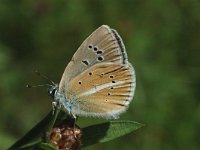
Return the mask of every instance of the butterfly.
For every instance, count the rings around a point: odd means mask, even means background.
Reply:
[[[118,118],[120,114],[126,111],[134,95],[136,85],[136,81],[135,72],[132,66],[128,61],[126,50],[122,40],[116,30],[112,29],[106,25],[102,25],[91,34],[81,45],[75,53],[65,69],[61,79],[60,83],[54,85],[49,88],[48,92],[53,98],[53,104],[59,104],[63,109],[74,117],[78,116],[99,117],[109,119],[114,119]]]

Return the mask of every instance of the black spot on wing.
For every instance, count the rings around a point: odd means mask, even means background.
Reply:
[[[99,56],[97,59],[99,60],[97,61],[103,61],[104,57],[103,59],[103,56]]]
[[[87,66],[89,65],[89,62],[86,60],[84,60],[81,62]]]

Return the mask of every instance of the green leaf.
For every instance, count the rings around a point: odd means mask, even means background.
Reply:
[[[59,150],[57,148],[47,143],[40,143],[42,142],[34,144],[33,144],[25,146],[15,149],[16,150]]]
[[[45,150],[59,150],[57,148],[47,143],[42,143],[38,146],[42,149]]]
[[[57,106],[55,110],[54,109],[54,114],[52,111],[42,120],[34,127],[28,132],[20,139],[9,148],[8,150],[14,150],[16,149],[24,146],[35,141],[41,141],[41,138],[45,132],[49,131],[51,129],[55,122],[59,112],[60,112],[60,110]]]
[[[16,150],[38,150],[38,145],[42,142],[37,142],[33,143],[30,143],[26,145],[24,145],[20,147],[15,149]]]
[[[109,122],[103,123],[95,125],[92,125],[87,127],[82,130],[83,136],[82,140],[83,146],[83,147],[98,143],[101,143],[109,141],[124,135],[132,132],[144,126],[143,124],[137,122],[131,121],[111,121]]]

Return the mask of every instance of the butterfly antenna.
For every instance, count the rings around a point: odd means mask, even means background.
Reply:
[[[45,86],[53,86],[50,84],[45,84],[37,85],[33,85],[27,84],[26,87],[28,88],[32,88]]]
[[[42,74],[36,70],[35,73],[39,76],[47,80],[53,84],[54,85],[56,84],[50,79],[46,76]],[[46,83],[46,85],[47,85],[47,84]]]

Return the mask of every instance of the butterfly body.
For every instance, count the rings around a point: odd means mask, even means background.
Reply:
[[[59,85],[54,92],[52,91],[53,96],[55,101],[62,105],[63,109],[65,110],[74,116],[89,116],[107,118],[117,118],[121,113],[126,111],[127,108],[133,97],[135,89],[136,84],[135,77],[135,72],[132,66],[128,61],[128,60],[124,45],[120,37],[116,31],[105,25],[103,25],[91,34],[82,44],[78,49],[67,66],[64,72]]]

